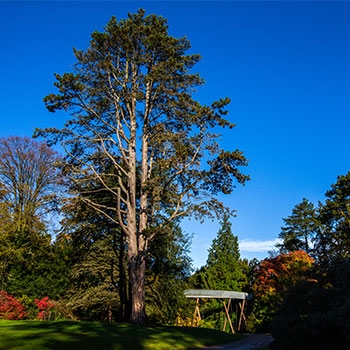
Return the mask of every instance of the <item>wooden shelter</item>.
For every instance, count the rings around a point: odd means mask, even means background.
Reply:
[[[237,327],[237,331],[240,331],[242,326],[243,321],[246,322],[246,317],[244,312],[246,304],[246,300],[248,299],[248,293],[232,291],[213,290],[193,289],[185,290],[184,293],[187,298],[191,298],[196,299],[196,304],[193,316],[194,320],[196,316],[201,320],[200,307],[200,299],[223,299],[223,305],[225,313],[225,319],[224,323],[223,330],[225,330],[227,322],[229,323],[232,334],[236,332],[232,324],[230,314],[230,310],[232,305],[232,300],[238,300],[238,309],[237,314],[238,320]],[[226,305],[226,300],[228,300]]]

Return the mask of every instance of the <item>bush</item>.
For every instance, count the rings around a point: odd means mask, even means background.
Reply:
[[[17,301],[21,303],[25,308],[26,316],[27,319],[34,319],[37,317],[37,313],[38,313],[37,307],[33,299],[30,297],[26,295],[22,295],[21,297],[17,298]]]
[[[26,318],[26,316],[25,307],[17,300],[11,295],[6,292],[2,290],[0,292],[0,317],[1,319],[12,320],[21,320],[25,318]]]
[[[37,317],[38,319],[43,320],[50,320],[51,318],[51,312],[54,306],[54,302],[52,301],[46,296],[40,300],[39,299],[35,299],[35,301],[34,301],[37,306],[39,310]]]
[[[320,350],[337,349],[345,349],[350,347],[350,302],[349,298],[350,282],[350,264],[346,262],[335,267],[325,278],[323,277],[318,280],[310,281],[305,280],[298,283],[287,292],[281,309],[277,314],[273,324],[273,331],[274,343],[271,349],[282,349],[286,350],[299,349],[316,349]]]

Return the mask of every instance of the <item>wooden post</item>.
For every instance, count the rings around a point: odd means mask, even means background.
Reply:
[[[242,323],[242,320],[243,318],[246,323],[246,318],[244,313],[245,303],[245,298],[244,300],[243,298],[242,303],[239,303],[240,311],[240,315],[238,327],[238,331],[240,331]]]
[[[200,299],[198,297],[196,300],[196,304],[193,316],[192,326],[196,326],[196,324],[195,319],[197,315],[198,317],[198,319],[201,320],[200,310],[199,307],[199,303]]]
[[[227,319],[229,323],[230,327],[232,333],[235,334],[235,333],[230,317],[229,312],[229,308],[231,303],[231,299],[229,299],[229,303],[227,308],[226,305],[224,301],[223,302],[224,307]],[[226,328],[226,323],[225,326]]]
[[[225,332],[226,328],[227,321],[227,317],[225,315],[224,323],[222,331]],[[225,302],[223,301],[224,306],[225,304]]]

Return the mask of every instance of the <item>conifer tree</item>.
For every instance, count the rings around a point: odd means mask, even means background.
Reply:
[[[242,262],[240,258],[238,239],[239,238],[232,233],[232,226],[229,220],[229,216],[226,214],[221,222],[221,227],[218,232],[216,237],[213,241],[211,246],[208,251],[208,257],[203,278],[204,287],[208,289],[241,291],[243,282],[245,282],[245,278],[242,267]]]
[[[317,252],[319,260],[323,262],[326,265],[332,262],[340,262],[343,260],[349,260],[350,256],[350,170],[347,174],[338,176],[336,183],[331,186],[331,189],[326,192],[326,199],[325,203],[320,205],[319,213],[319,219],[322,225],[322,227],[317,236],[315,248]]]
[[[221,226],[208,251],[207,264],[194,274],[190,279],[194,288],[215,290],[238,291],[243,291],[247,284],[247,261],[242,261],[240,258],[238,239],[232,232],[232,226],[229,220],[230,215],[224,215]],[[222,330],[225,324],[225,313],[223,309],[222,301],[217,299],[209,299],[203,306],[202,311],[205,316],[202,322],[207,327]],[[235,320],[235,314],[232,314],[231,322]],[[225,325],[228,327],[228,323]]]
[[[283,240],[281,243],[276,245],[280,250],[281,253],[288,253],[294,251],[303,250],[309,254],[312,252],[312,244],[320,226],[317,216],[317,212],[313,204],[305,198],[303,198],[302,202],[298,204],[293,208],[292,213],[288,218],[283,219],[285,226],[281,228],[281,232],[278,237]]]
[[[225,127],[232,129],[235,125],[226,119],[228,98],[218,100],[209,105],[203,105],[193,98],[197,87],[203,84],[203,79],[191,70],[201,57],[196,54],[187,54],[191,43],[185,38],[177,39],[169,35],[167,22],[164,18],[154,15],[145,16],[145,10],[140,10],[135,14],[129,14],[127,19],[118,22],[113,16],[103,32],[94,31],[89,47],[84,51],[75,50],[76,62],[73,72],[55,76],[57,93],[48,95],[44,100],[49,111],[65,110],[70,113],[70,118],[63,129],[48,128],[43,130],[37,130],[36,135],[45,137],[52,143],[60,142],[66,153],[63,165],[66,175],[79,186],[78,195],[89,205],[120,226],[126,238],[131,292],[131,322],[142,324],[146,321],[145,302],[145,281],[147,254],[150,241],[171,222],[187,216],[193,216],[200,219],[204,216],[222,216],[227,210],[217,197],[220,193],[231,194],[237,182],[243,185],[248,178],[238,169],[248,163],[240,150],[225,150],[220,147],[218,130]],[[93,181],[97,181],[116,199],[113,207],[93,201],[87,185]],[[105,172],[105,163],[111,164],[111,171]]]

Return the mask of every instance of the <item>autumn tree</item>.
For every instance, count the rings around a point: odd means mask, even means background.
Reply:
[[[291,252],[287,254],[279,254],[278,256],[264,259],[255,267],[255,278],[251,288],[253,296],[253,304],[252,311],[247,320],[247,328],[251,331],[268,331],[274,316],[280,308],[287,290],[292,287],[301,280],[308,280],[308,274],[313,264],[314,260],[303,250]]]
[[[59,92],[47,96],[44,100],[49,111],[65,110],[70,113],[70,118],[62,130],[51,128],[36,131],[36,136],[44,136],[52,143],[60,142],[66,153],[63,166],[66,175],[79,186],[78,194],[92,207],[119,225],[126,238],[132,301],[131,323],[145,323],[145,278],[147,254],[150,241],[171,222],[187,216],[201,217],[219,215],[225,212],[225,207],[217,198],[218,193],[231,194],[237,182],[243,184],[249,178],[238,169],[248,163],[240,150],[228,151],[220,148],[217,131],[224,127],[231,128],[235,126],[224,118],[229,99],[225,98],[208,105],[202,105],[193,98],[196,87],[203,85],[203,78],[190,71],[200,58],[198,54],[186,54],[191,45],[186,38],[177,39],[169,35],[167,21],[162,17],[155,15],[146,16],[142,9],[135,14],[129,14],[127,19],[118,22],[113,16],[103,32],[94,31],[88,48],[84,51],[75,50],[76,63],[73,72],[57,75],[55,85]],[[94,202],[91,198],[91,189],[84,185],[97,180],[115,199],[113,206]],[[111,164],[110,170],[106,170],[105,164]]]
[[[320,228],[320,224],[317,217],[317,211],[313,204],[305,198],[298,204],[294,207],[290,216],[284,219],[283,218],[284,224],[278,237],[283,241],[276,245],[280,250],[281,253],[286,253],[299,250],[304,250],[309,254],[312,252],[313,242]]]

